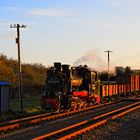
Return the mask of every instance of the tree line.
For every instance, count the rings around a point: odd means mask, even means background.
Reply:
[[[137,73],[133,70],[131,70],[131,67],[127,66],[126,67],[120,66],[116,66],[115,69],[114,73],[110,73],[109,76],[109,80],[116,83],[129,83],[130,81],[130,75],[134,74],[132,75],[134,75]],[[108,72],[104,71],[105,72],[101,72],[100,75],[100,80],[103,81],[108,81]]]
[[[34,63],[36,64],[23,64],[21,65],[22,73],[22,84],[23,96],[32,96],[36,94],[40,94],[41,90],[42,89],[43,89],[45,83],[46,73],[47,68],[41,64]],[[2,54],[0,54],[0,81],[6,81],[10,83],[10,96],[11,98],[15,98],[18,97],[18,61],[12,58],[8,59],[6,55]]]

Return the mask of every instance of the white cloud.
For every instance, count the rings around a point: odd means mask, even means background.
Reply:
[[[65,10],[49,9],[35,9],[27,13],[28,15],[37,16],[69,16],[70,14],[71,13]]]
[[[4,7],[0,7],[0,11],[15,11],[21,8],[18,7],[8,6]]]
[[[83,24],[88,27],[92,27],[101,28],[109,28],[113,26],[113,24],[112,23],[100,22],[90,22]]]
[[[132,7],[133,6],[138,4],[139,2],[140,4],[140,1],[138,0],[104,0],[105,2],[110,4],[115,7],[126,6]]]
[[[12,33],[7,32],[9,33],[4,33],[0,35],[0,38],[3,39],[10,39],[15,37],[15,33],[12,32]]]

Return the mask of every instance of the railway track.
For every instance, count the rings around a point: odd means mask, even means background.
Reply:
[[[6,122],[0,123],[0,132],[6,132],[11,130],[23,128],[29,126],[36,124],[38,124],[45,121],[45,122],[48,121],[56,120],[62,118],[76,114],[84,112],[98,108],[109,105],[117,103],[123,101],[121,100],[117,101],[111,102],[110,103],[106,103],[98,105],[91,106],[86,108],[74,111],[66,112],[58,114],[59,113],[52,113],[54,114],[49,113],[37,115],[24,118],[13,120]]]
[[[85,111],[86,110],[77,110],[77,113],[75,113],[68,115],[67,113],[66,117],[65,115],[62,117],[58,117],[58,119],[54,118],[52,121],[51,119],[47,121],[47,117],[46,117],[45,121],[39,121],[38,123],[34,123],[30,125],[30,122],[29,124],[27,123],[23,124],[18,128],[11,129],[11,131],[0,131],[0,139],[3,140],[21,140],[23,139],[30,140],[36,137],[43,136],[41,135],[49,134],[58,130],[60,130],[81,122],[87,120],[91,120],[91,118],[99,116],[115,109],[118,109],[139,101],[135,101],[130,99],[130,100],[125,101],[125,100],[103,104],[92,107],[89,107],[89,110]],[[61,114],[57,114],[55,115],[59,115]],[[64,114],[66,113],[61,113]],[[47,116],[50,117],[52,116]],[[67,112],[69,113],[71,112]],[[42,123],[39,123],[40,122]]]
[[[95,127],[99,127],[98,126],[103,124],[110,120],[111,120],[115,119],[132,111],[136,109],[140,108],[140,101],[139,101],[123,107],[122,108],[118,108],[108,112],[92,118],[89,120],[85,120],[79,123],[72,125],[69,126],[55,131],[38,137],[32,139],[35,140],[54,139],[62,140],[69,139],[72,137],[74,138],[75,137],[78,135],[80,135],[85,132],[95,128]]]

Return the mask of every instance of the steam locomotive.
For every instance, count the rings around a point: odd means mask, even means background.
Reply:
[[[86,107],[87,106],[94,104],[98,104],[103,100],[107,98],[117,98],[121,96],[125,96],[128,95],[133,92],[139,92],[140,90],[140,77],[135,75],[133,76],[129,76],[127,82],[123,82],[114,84],[100,84],[99,73],[95,70],[90,68],[85,65],[85,66],[70,67],[69,65],[60,65],[62,64],[58,62],[54,62],[54,67],[49,68],[47,71],[47,75],[45,83],[46,86],[41,98],[41,107],[46,110],[58,110],[56,111],[65,110],[73,110]]]

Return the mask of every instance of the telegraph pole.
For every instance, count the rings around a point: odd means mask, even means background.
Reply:
[[[110,60],[110,52],[113,52],[109,50],[104,51],[107,53],[108,59],[108,88],[109,86],[110,80],[109,82],[110,78],[109,74],[109,70],[110,62],[109,64]],[[109,94],[109,87],[108,89],[108,96]]]
[[[20,111],[23,111],[23,107],[22,94],[22,86],[21,73],[22,75],[21,66],[20,51],[20,28],[26,28],[26,25],[14,24],[15,25],[10,25],[10,28],[16,28],[17,30],[17,36],[16,40],[18,51],[18,72],[19,86],[19,105],[20,103],[19,107]]]

